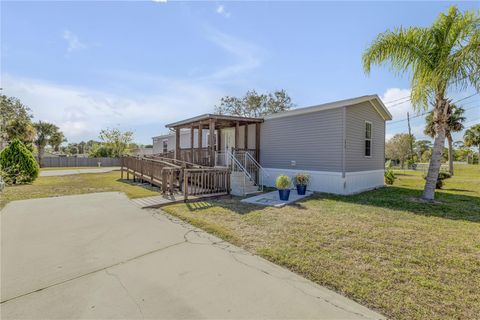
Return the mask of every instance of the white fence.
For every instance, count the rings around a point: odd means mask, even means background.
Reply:
[[[72,157],[43,157],[41,161],[41,167],[99,167],[97,166],[105,167],[120,166],[121,162],[121,158],[116,158],[100,157],[96,158]]]

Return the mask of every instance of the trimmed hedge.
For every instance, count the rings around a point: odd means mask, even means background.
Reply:
[[[18,139],[14,139],[0,154],[0,172],[6,184],[21,184],[33,182],[38,177],[39,171],[39,166],[30,150],[21,142]]]

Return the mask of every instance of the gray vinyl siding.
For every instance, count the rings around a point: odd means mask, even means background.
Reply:
[[[346,110],[346,172],[368,171],[373,170],[379,170],[384,168],[384,156],[385,134],[385,122],[369,101],[356,105],[348,106]],[[368,121],[372,123],[372,142],[371,157],[365,157],[365,122]]]
[[[262,166],[268,168],[341,172],[342,168],[343,113],[342,108],[336,108],[304,114],[294,115],[269,119],[267,117],[261,125],[260,152],[260,161]],[[295,161],[296,165],[292,166],[291,161]]]

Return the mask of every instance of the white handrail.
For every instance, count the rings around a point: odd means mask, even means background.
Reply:
[[[255,184],[260,188],[260,191],[263,191],[263,187],[264,183],[263,182],[265,173],[266,173],[264,169],[249,152],[246,152],[245,161],[245,167],[250,167],[247,165],[247,161],[250,161],[252,165],[253,163],[254,170],[256,173],[256,179],[254,180]],[[255,180],[259,179],[256,182]]]
[[[226,151],[226,153],[233,162],[242,170],[239,171],[243,171],[251,180],[252,178],[250,174],[249,174],[245,168],[238,160],[230,151]]]
[[[247,153],[249,159],[254,163],[259,170],[260,171],[262,171],[268,178],[269,174],[268,173],[258,162],[249,152],[246,152],[246,155]]]

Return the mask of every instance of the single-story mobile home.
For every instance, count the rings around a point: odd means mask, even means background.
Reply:
[[[238,165],[256,184],[261,183],[267,186],[274,186],[275,178],[282,173],[292,176],[299,172],[306,172],[312,178],[308,190],[340,194],[352,194],[379,187],[384,186],[385,134],[385,123],[393,117],[377,95],[369,95],[308,107],[295,109],[258,118],[253,118],[223,115],[206,114],[166,125],[174,133],[153,138],[154,152],[165,154],[169,153],[177,159],[209,166]]]

